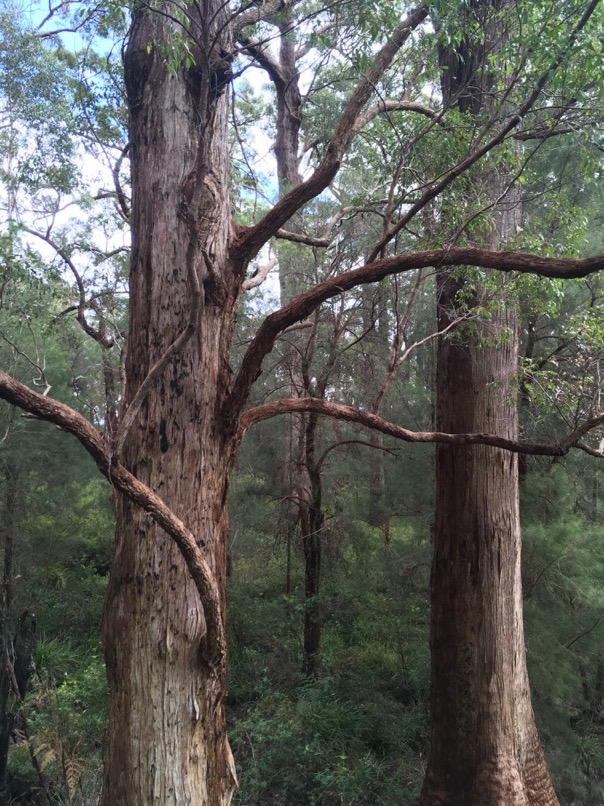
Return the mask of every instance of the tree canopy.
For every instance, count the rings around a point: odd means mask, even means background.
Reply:
[[[253,624],[252,540],[237,547],[236,535],[248,529],[257,536],[260,554],[283,531],[286,587],[277,632],[303,612],[307,707],[352,646],[355,631],[376,629],[351,600],[377,600],[392,633],[375,660],[394,670],[397,651],[413,698],[426,698],[426,666],[405,660],[407,651],[425,659],[427,530],[433,475],[426,444],[436,443],[437,509],[453,486],[438,469],[447,456],[493,468],[519,454],[521,482],[528,504],[524,592],[530,624],[562,598],[569,627],[567,650],[597,629],[596,594],[572,599],[573,566],[555,589],[553,572],[567,555],[591,557],[591,538],[569,544],[567,524],[577,520],[588,536],[599,511],[597,480],[574,480],[573,504],[545,517],[554,535],[549,546],[539,528],[537,492],[577,478],[576,447],[594,463],[603,456],[601,273],[604,263],[600,230],[602,123],[602,5],[592,2],[356,3],[266,1],[237,7],[206,0],[139,5],[70,3],[20,16],[8,6],[0,17],[1,177],[0,398],[26,414],[3,407],[1,452],[7,513],[15,511],[15,477],[32,490],[73,460],[63,431],[75,436],[110,484],[118,521],[102,630],[110,693],[103,803],[230,802],[237,781],[225,732],[227,568],[234,567],[233,596],[246,612],[231,615],[235,662],[251,675],[242,633]],[[585,775],[599,766],[595,715],[601,699],[595,656],[567,666],[569,677],[582,675],[585,703],[578,709]],[[269,747],[247,790],[262,798],[278,754],[250,701],[261,689],[235,677],[246,708],[233,733],[245,759],[245,730]],[[375,542],[377,529],[412,593],[398,593],[418,616],[403,616]],[[87,464],[80,483],[65,472],[64,484],[77,504],[103,495]],[[343,752],[340,780],[333,764],[324,791],[359,803]],[[292,690],[278,687],[276,699],[266,703],[271,728],[291,709]],[[426,741],[424,717],[414,710],[405,757],[408,761]],[[108,561],[89,541],[84,564],[102,588]],[[15,570],[7,561],[16,527],[6,531],[4,605],[8,614]],[[446,408],[468,409],[486,399],[494,418],[448,418]],[[302,803],[304,789],[293,778],[279,797]],[[422,573],[412,571],[412,534],[420,539]],[[267,568],[263,578],[278,609],[275,568]],[[249,527],[253,507],[262,511],[271,528]],[[436,613],[435,573],[440,539],[436,533],[431,606]],[[543,634],[543,647],[556,654],[554,629]],[[363,587],[359,566],[365,561],[375,575]],[[300,747],[308,725],[294,719]],[[226,506],[231,478],[231,544]],[[520,563],[502,551],[501,567]],[[31,744],[43,780],[42,752]],[[509,363],[483,367],[508,352]],[[67,796],[75,794],[63,762]]]

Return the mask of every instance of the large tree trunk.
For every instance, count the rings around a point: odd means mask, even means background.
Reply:
[[[516,454],[485,446],[457,448],[439,445],[436,450],[436,505],[431,590],[431,706],[430,755],[421,801],[426,806],[550,806],[558,802],[550,781],[534,721],[525,658],[521,582],[521,538],[518,498],[518,463]],[[448,326],[468,300],[490,307],[490,315],[458,330],[453,338],[440,338],[437,354],[436,430],[453,433],[482,432],[518,439],[517,395],[518,325],[515,305],[505,281],[491,277],[478,289],[479,280],[458,272],[440,271],[437,278],[439,331]],[[479,0],[471,7],[486,38],[481,45],[466,40],[454,51],[441,52],[444,100],[475,116],[488,109],[491,78],[483,56],[505,39],[504,2]],[[509,191],[503,209],[496,208],[491,232],[484,235],[493,249],[515,234],[520,214],[519,194]],[[494,202],[504,197],[509,179],[504,166],[482,177],[484,196]]]
[[[193,272],[202,290],[195,332],[152,385],[126,441],[122,460],[131,472],[160,495],[196,536],[216,579],[224,607],[227,535],[225,501],[233,451],[228,425],[220,419],[221,404],[230,389],[229,354],[235,303],[241,281],[228,263],[229,215],[226,120],[227,105],[221,82],[228,65],[220,57],[230,50],[221,1],[205,2],[205,19],[200,19],[195,66],[170,75],[165,64],[168,21],[159,13],[136,11],[125,57],[125,73],[130,113],[130,142],[133,186],[130,321],[127,347],[125,404],[129,404],[152,366],[187,326],[194,297]],[[224,728],[225,667],[208,661],[205,621],[197,590],[174,542],[137,505],[120,497],[117,503],[117,530],[114,562],[105,604],[103,631],[110,695],[103,806],[227,805],[237,782]],[[202,24],[213,18],[215,31],[202,31]]]
[[[533,718],[525,658],[522,609],[520,556],[521,540],[518,504],[518,465],[516,455],[486,446],[455,448],[440,445],[436,453],[436,512],[432,577],[430,758],[422,795],[423,805],[471,806],[534,806],[558,803],[548,775]],[[517,439],[515,392],[517,333],[514,306],[500,309],[489,323],[482,323],[479,334],[464,343],[442,339],[438,349],[437,429],[453,433],[480,431]],[[454,306],[458,285],[450,276],[441,276],[439,284],[439,328],[448,324],[448,306]],[[493,346],[481,346],[480,338],[498,342]]]

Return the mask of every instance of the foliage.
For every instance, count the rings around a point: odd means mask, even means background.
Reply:
[[[229,615],[230,734],[242,781],[236,804],[399,804],[416,802],[427,750],[429,539],[432,499],[432,451],[415,446],[369,445],[366,433],[350,425],[319,423],[315,434],[323,487],[323,583],[316,598],[323,628],[322,659],[316,679],[301,675],[302,627],[305,605],[301,539],[284,517],[283,458],[286,426],[273,420],[247,434],[231,491]],[[102,429],[120,392],[104,383],[117,369],[126,321],[125,279],[128,267],[126,126],[119,52],[106,43],[127,26],[124,4],[65,4],[56,18],[77,28],[77,46],[69,50],[58,36],[45,40],[23,28],[13,11],[0,14],[1,174],[5,223],[0,231],[0,360],[16,377],[73,405]],[[13,612],[35,610],[39,630],[33,686],[18,711],[55,802],[86,802],[97,786],[106,699],[98,629],[111,551],[111,492],[72,444],[46,424],[17,416],[3,407],[0,411],[0,468],[19,468],[19,520],[13,572]],[[600,537],[602,470],[570,459],[564,464],[533,463],[524,478],[526,634],[537,714],[554,778],[565,803],[595,804],[604,801],[604,685],[602,567]],[[357,136],[332,188],[300,212],[299,229],[319,234],[342,209],[329,248],[312,251],[290,243],[279,245],[282,299],[360,262],[391,224],[500,123],[497,115],[477,123],[457,108],[440,110],[438,45],[458,45],[481,30],[468,2],[433,3],[431,20],[377,88],[378,96],[422,103],[427,115],[403,109],[374,116]],[[583,34],[566,66],[552,76],[544,102],[522,120],[522,148],[510,138],[476,164],[413,227],[404,227],[389,247],[399,252],[481,240],[494,221],[482,178],[504,168],[522,188],[525,222],[508,244],[544,255],[581,254],[601,248],[601,90],[590,78],[603,68],[596,26]],[[398,368],[381,405],[384,417],[419,430],[432,427],[434,282],[411,274],[324,304],[306,330],[285,334],[254,390],[252,403],[280,398],[288,382],[287,354],[294,347],[302,361],[306,394],[368,406],[389,371],[392,350],[418,345]],[[599,408],[604,340],[600,312],[603,294],[598,278],[570,284],[523,276],[505,286],[518,296],[523,322],[525,355],[519,373],[525,435],[551,440]],[[327,6],[312,1],[301,3],[309,49],[300,69],[304,90],[302,174],[316,167],[353,87],[387,34],[406,11],[406,3],[351,2]],[[274,139],[275,93],[245,78],[249,65],[241,48],[234,65],[242,73],[233,86],[232,195],[237,224],[249,225],[261,217],[278,194],[271,164],[255,165],[259,144]],[[491,90],[500,112],[520,102],[563,50],[577,8],[525,2],[518,4],[518,32],[501,55],[511,75],[521,63],[527,68],[508,94],[498,75]],[[464,273],[467,314],[489,319],[503,285],[478,269]],[[24,734],[14,739],[10,759],[12,796],[32,803],[38,786]],[[161,53],[174,77],[193,66],[184,12],[179,12],[173,39]],[[276,302],[260,291],[241,309],[235,365],[262,315]],[[84,314],[115,343],[106,351],[85,339],[73,321]],[[378,507],[372,463],[379,450],[384,480]],[[259,23],[250,32],[260,41],[275,38],[275,24]],[[560,123],[572,130],[563,138],[542,136]]]
[[[599,487],[602,481],[602,471],[596,462],[589,461],[590,468],[582,479],[576,473],[575,462],[569,461],[565,466],[544,464],[527,475],[523,488],[525,622],[528,658],[536,715],[555,784],[563,802],[594,804],[601,800],[604,771],[601,765],[601,742],[604,731],[604,703],[602,642],[604,638],[602,581],[604,574],[601,551]]]
[[[425,750],[425,697],[427,686],[426,628],[427,622],[425,591],[428,546],[400,523],[393,531],[392,543],[385,549],[381,532],[357,525],[355,536],[349,531],[340,540],[341,559],[331,566],[320,601],[326,626],[321,674],[317,680],[304,679],[300,673],[302,593],[300,551],[295,551],[296,581],[291,594],[283,594],[283,557],[264,567],[262,578],[242,545],[234,556],[230,600],[231,659],[229,689],[233,705],[231,735],[241,770],[241,786],[236,802],[298,804],[415,802],[421,780],[421,755]],[[401,601],[400,590],[409,591]]]

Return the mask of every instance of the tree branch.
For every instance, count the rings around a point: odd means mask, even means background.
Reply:
[[[274,58],[267,47],[248,38],[241,38],[240,43],[243,52],[250,56],[257,64],[260,67],[267,72],[268,76],[275,85],[283,88],[286,82],[279,64]]]
[[[328,247],[332,241],[329,238],[325,237],[317,237],[309,236],[303,233],[292,232],[284,229],[279,229],[275,234],[276,238],[302,244],[308,245],[314,247]]]
[[[120,464],[112,464],[107,454],[102,436],[85,418],[69,406],[38,394],[0,370],[0,398],[42,419],[49,421],[75,436],[93,458],[103,475],[123,494],[150,514],[161,528],[174,540],[194,581],[203,607],[206,624],[206,656],[209,663],[218,666],[224,661],[226,642],[218,589],[215,579],[198,546],[195,537],[156,493],[138,480]]]
[[[255,8],[251,3],[244,8],[249,10],[241,9],[235,12],[231,20],[231,28],[235,36],[244,28],[262,21],[268,21],[270,17],[276,13],[294,5],[296,2],[287,2],[287,0],[265,0]]]
[[[571,448],[576,446],[580,438],[589,430],[604,424],[604,414],[591,419],[578,428],[557,444],[546,444],[512,440],[486,433],[465,433],[455,434],[440,432],[415,432],[397,425],[371,412],[346,405],[309,397],[301,398],[283,399],[257,406],[244,412],[240,418],[240,431],[241,435],[253,424],[282,414],[291,413],[310,412],[361,425],[409,443],[435,443],[459,446],[480,444],[507,450],[513,453],[534,455],[565,456]]]
[[[338,225],[345,216],[365,212],[376,213],[375,209],[361,207],[347,206],[342,208],[329,218],[321,236],[312,236],[299,232],[294,232],[281,228],[275,234],[275,238],[301,243],[310,246],[318,248],[327,248],[332,242],[333,232]]]
[[[275,256],[266,263],[258,268],[254,275],[242,282],[242,291],[246,291],[260,286],[264,281],[270,272],[278,263],[278,259]]]
[[[583,451],[589,455],[596,458],[604,458],[604,451],[592,448],[591,447],[580,442],[578,442],[575,447]]]
[[[565,645],[566,650],[570,650],[575,643],[581,638],[587,635],[593,631],[598,625],[601,621],[604,616],[604,608],[600,612],[600,613],[596,619],[591,626],[585,629],[578,634]]]
[[[114,339],[106,334],[103,324],[101,319],[99,330],[90,325],[86,318],[85,311],[87,304],[84,285],[82,278],[69,254],[48,235],[45,235],[24,225],[20,225],[22,230],[38,238],[46,243],[55,251],[68,267],[74,277],[78,291],[79,300],[77,308],[77,320],[84,332],[100,344],[103,348],[110,349],[114,344]]]
[[[351,445],[360,445],[374,449],[380,450],[391,455],[396,455],[396,451],[391,448],[386,447],[382,445],[374,444],[366,440],[356,439],[348,439],[339,441],[328,446],[323,452],[316,463],[317,469],[321,468],[330,452],[340,447]]]
[[[457,247],[448,249],[432,250],[393,256],[338,275],[319,284],[295,298],[286,305],[266,318],[248,348],[234,382],[231,396],[227,404],[229,417],[236,418],[242,411],[252,386],[260,374],[264,357],[272,350],[276,337],[285,329],[307,317],[323,302],[357,286],[379,281],[390,275],[428,267],[472,266],[506,272],[532,273],[551,278],[569,279],[583,277],[604,269],[604,254],[586,258],[550,258],[518,252],[492,251],[475,247]]]
[[[264,218],[254,226],[240,229],[238,240],[235,246],[239,259],[248,262],[259,250],[302,206],[322,192],[329,184],[338,172],[343,157],[354,135],[354,126],[363,108],[374,91],[377,83],[410,35],[428,16],[428,6],[423,4],[418,7],[397,27],[388,41],[375,56],[373,64],[366,72],[346,105],[327,147],[325,155],[311,177],[294,188],[280,200]]]
[[[364,114],[359,116],[353,128],[353,133],[356,135],[376,117],[380,114],[388,112],[399,111],[412,111],[424,115],[437,122],[441,119],[442,115],[428,107],[420,103],[406,100],[383,100],[378,103],[367,110]]]
[[[129,151],[130,145],[128,142],[122,149],[119,157],[112,170],[112,174],[116,196],[116,208],[121,217],[127,222],[130,220],[130,207],[120,181],[120,172],[122,164]]]

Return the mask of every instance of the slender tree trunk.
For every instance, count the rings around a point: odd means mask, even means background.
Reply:
[[[366,387],[367,400],[374,399],[372,409],[376,414],[380,414],[383,401],[375,399],[375,390],[382,384],[381,376],[387,371],[390,348],[388,341],[388,334],[392,324],[388,320],[387,307],[390,301],[384,287],[378,286],[364,289],[365,306],[364,323],[364,330],[372,329],[366,338],[368,347],[365,362],[367,374]],[[371,431],[368,438],[371,448],[368,453],[369,477],[369,498],[368,521],[370,525],[381,529],[384,535],[385,544],[389,544],[390,534],[390,517],[386,495],[386,477],[383,448],[384,444],[383,435],[376,431]]]
[[[285,465],[286,498],[294,502],[292,522],[298,522],[301,532],[304,558],[305,604],[303,631],[303,670],[306,675],[317,675],[320,663],[321,619],[317,599],[320,587],[321,559],[321,526],[323,517],[321,510],[322,480],[320,470],[316,465],[314,448],[318,419],[315,415],[295,414],[288,417]],[[263,63],[274,83],[277,102],[277,126],[275,149],[280,197],[303,181],[299,171],[299,131],[301,122],[302,104],[295,53],[296,37],[290,13],[286,12],[280,27],[280,45],[278,62],[266,57]],[[291,347],[283,360],[288,380],[287,397],[293,397],[312,394],[303,356],[304,349]],[[290,245],[286,244],[279,251],[279,270],[282,301],[292,298],[301,291],[299,255],[292,254]],[[287,227],[293,231],[301,231],[295,218]],[[304,348],[312,352],[315,330]],[[293,529],[287,534],[290,542]]]
[[[521,537],[518,500],[518,463],[516,455],[488,446],[456,448],[439,445],[436,450],[436,505],[431,590],[431,707],[430,756],[420,802],[426,806],[552,806],[558,802],[550,781],[534,721],[526,665],[523,625],[521,578]],[[515,303],[506,290],[506,281],[489,276],[482,288],[459,272],[440,271],[437,278],[439,331],[451,323],[462,299],[474,294],[474,303],[490,305],[490,318],[479,319],[472,334],[462,326],[453,338],[440,339],[437,352],[436,430],[454,433],[486,432],[512,439],[518,438],[517,395],[518,324]],[[471,5],[485,35],[482,47],[465,40],[456,51],[442,53],[444,102],[455,103],[463,111],[479,115],[488,105],[489,72],[483,55],[503,42],[505,2],[481,2]],[[516,232],[520,208],[518,195],[511,191],[497,210],[487,240],[494,249]],[[494,201],[502,198],[509,180],[505,168],[482,177],[485,196]]]
[[[318,421],[318,416],[312,412],[308,417],[305,437],[306,459],[310,487],[309,503],[304,509],[302,521],[303,542],[305,562],[305,600],[303,655],[303,672],[309,676],[316,676],[319,670],[321,654],[321,610],[318,600],[321,578],[322,532],[324,520],[322,508],[322,478],[320,469],[317,465],[315,454],[315,440]]]
[[[12,561],[15,536],[17,525],[19,479],[17,470],[12,464],[8,464],[4,473],[4,495],[1,530],[2,534],[2,547],[4,556],[2,584],[0,590],[0,804],[9,803],[9,793],[7,789],[7,764],[10,736],[14,721],[14,713],[9,702],[11,687],[10,670],[12,650],[9,628],[9,618],[12,589]]]
[[[133,192],[130,321],[127,349],[125,403],[129,404],[154,363],[188,326],[197,281],[202,291],[194,336],[176,354],[152,386],[125,443],[123,462],[135,476],[156,491],[193,532],[217,581],[224,611],[227,535],[226,497],[233,452],[229,425],[220,419],[221,404],[230,389],[229,351],[240,278],[228,263],[229,215],[226,120],[226,100],[221,83],[228,65],[221,56],[231,50],[221,1],[204,2],[198,28],[192,25],[198,48],[193,68],[178,67],[177,76],[169,75],[161,49],[169,22],[160,13],[135,12],[125,58],[125,73],[129,107]],[[138,506],[122,498],[118,500],[115,555],[105,604],[103,630],[110,699],[103,796],[103,806],[187,805],[227,806],[237,783],[225,731],[225,668],[208,662],[203,610],[194,584],[173,541]],[[213,19],[214,30],[205,30]]]

